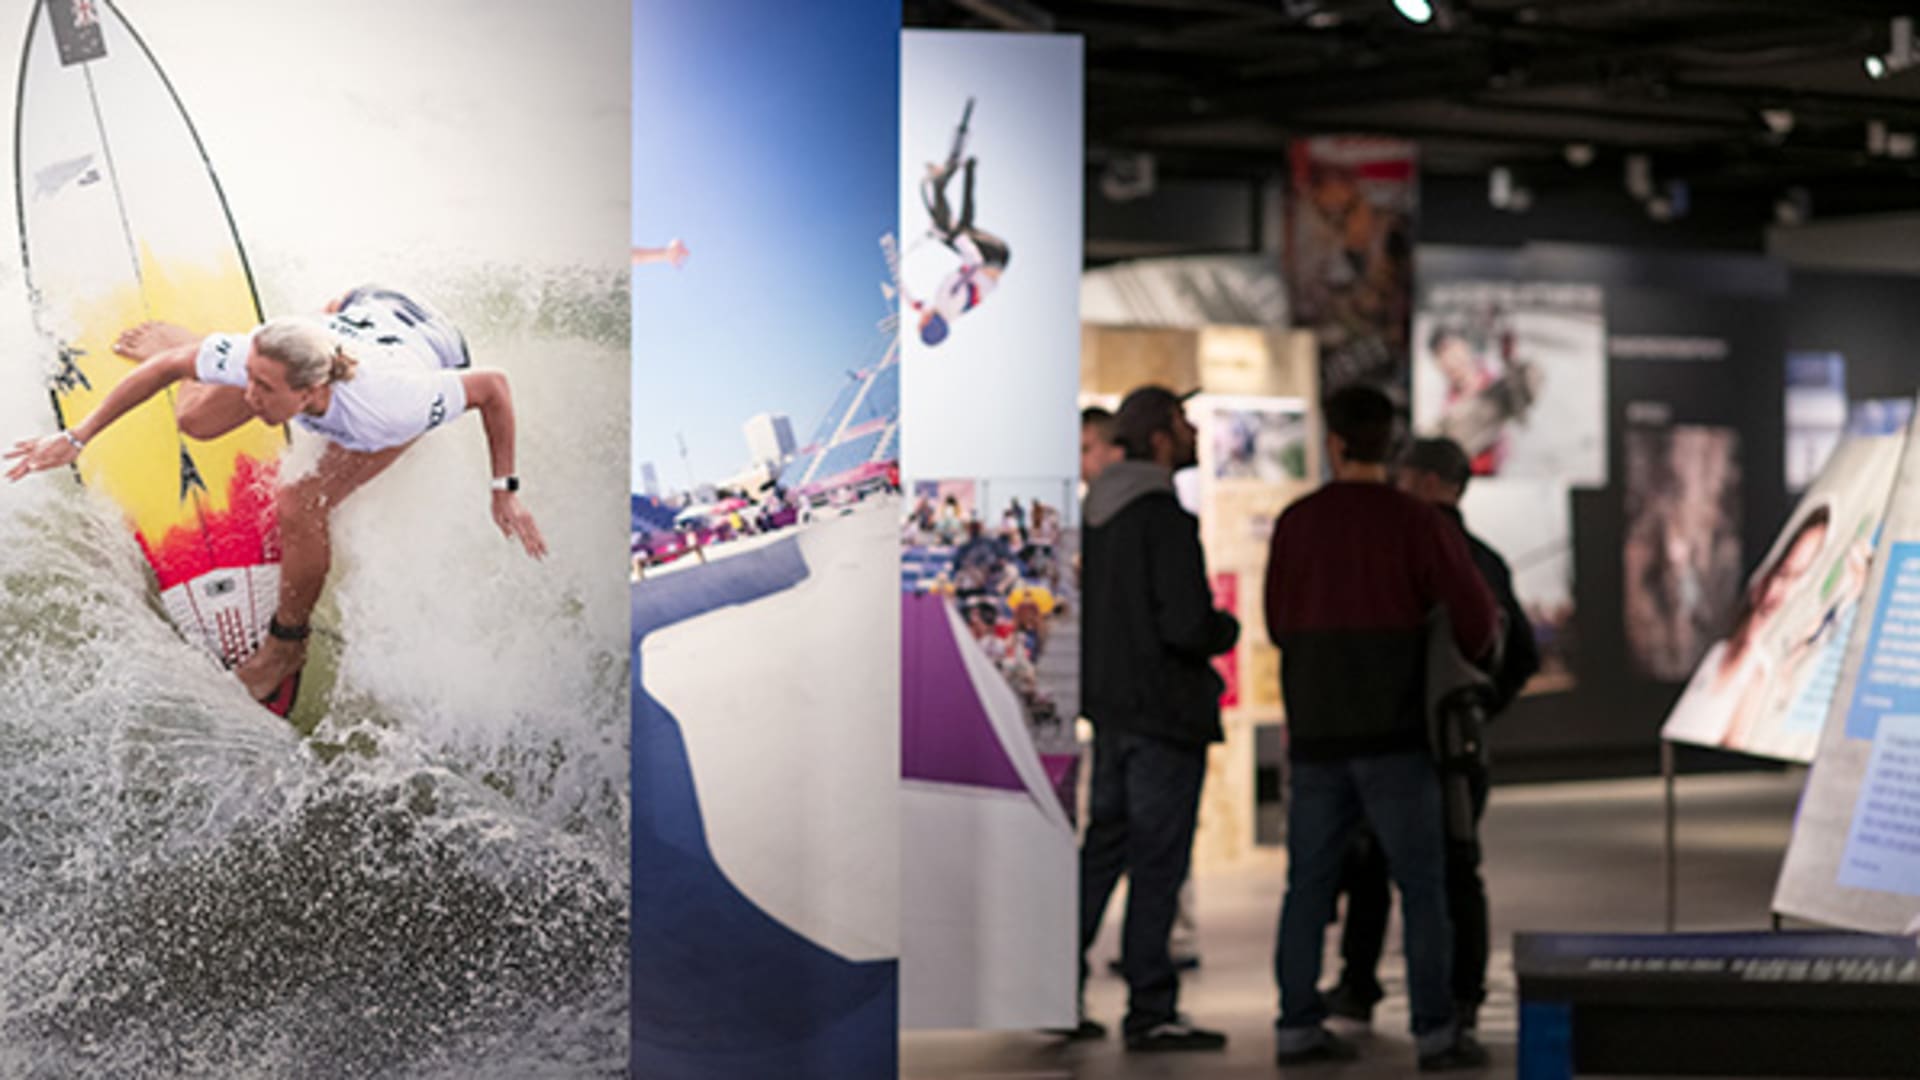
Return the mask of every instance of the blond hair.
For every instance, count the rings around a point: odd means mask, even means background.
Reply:
[[[332,331],[316,319],[295,316],[275,319],[263,325],[254,335],[254,346],[261,354],[279,362],[287,369],[289,387],[300,389],[322,384],[347,381],[353,377],[358,361],[346,351]]]

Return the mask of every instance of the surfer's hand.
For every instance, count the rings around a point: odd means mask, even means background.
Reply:
[[[63,432],[37,439],[22,439],[4,454],[5,459],[16,462],[5,474],[10,481],[18,481],[32,472],[55,468],[72,463],[79,455],[79,450]]]
[[[497,491],[492,496],[492,515],[495,523],[506,537],[519,541],[529,555],[537,559],[544,558],[547,552],[546,544],[533,517],[520,503],[515,492]]]

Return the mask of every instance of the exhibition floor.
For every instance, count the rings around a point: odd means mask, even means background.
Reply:
[[[1481,1015],[1481,1038],[1493,1052],[1495,1065],[1486,1075],[1512,1075],[1518,1031],[1509,951],[1513,933],[1521,931],[1655,932],[1663,928],[1663,801],[1659,779],[1502,787],[1495,790],[1484,826],[1495,948],[1489,979],[1491,996]],[[1273,853],[1196,878],[1203,968],[1184,980],[1182,1006],[1198,1023],[1227,1031],[1232,1042],[1223,1054],[1127,1055],[1114,1035],[1101,1042],[1071,1046],[1031,1033],[912,1033],[903,1038],[902,1075],[917,1080],[1007,1080],[1275,1076],[1271,1030],[1275,1001],[1270,961],[1285,859]],[[1765,929],[1769,923],[1769,902],[1805,770],[1691,777],[1680,781],[1680,929],[1687,930]],[[1288,1070],[1291,1074],[1359,1080],[1410,1075],[1414,1065],[1396,923],[1381,977],[1389,988],[1357,1063]],[[1088,992],[1090,1013],[1115,1028],[1124,1009],[1125,985],[1103,967],[1117,953],[1119,897],[1095,953],[1097,974]]]

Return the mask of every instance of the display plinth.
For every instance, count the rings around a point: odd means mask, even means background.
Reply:
[[[1513,947],[1521,1014],[1519,1076],[1530,1080],[1582,1075],[1920,1077],[1920,1058],[1906,1034],[1920,1030],[1920,944],[1911,939],[1836,933],[1734,933],[1674,935],[1519,934]]]

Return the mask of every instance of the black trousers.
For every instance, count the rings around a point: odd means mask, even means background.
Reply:
[[[1488,901],[1480,869],[1481,853],[1476,830],[1487,806],[1489,779],[1485,769],[1468,773],[1476,835],[1470,841],[1447,840],[1445,868],[1448,909],[1454,931],[1453,954],[1453,993],[1456,1006],[1476,1008],[1485,1000],[1490,934]],[[1353,838],[1340,882],[1347,899],[1341,938],[1342,983],[1361,996],[1376,1000],[1382,994],[1377,974],[1392,906],[1387,863],[1379,844],[1362,827]]]
[[[994,234],[974,226],[974,187],[975,161],[969,158],[963,164],[963,195],[959,216],[955,218],[945,192],[947,182],[951,177],[950,169],[923,186],[923,193],[933,226],[948,246],[953,247],[956,239],[962,235],[968,236],[980,250],[984,267],[1003,271],[1010,261],[1010,249],[1006,242]]]
[[[1123,1029],[1135,1035],[1176,1017],[1179,980],[1168,948],[1181,886],[1187,875],[1206,761],[1206,748],[1131,733],[1096,731],[1088,823],[1081,853],[1081,984],[1088,975],[1086,954],[1095,939],[1111,894],[1123,873],[1130,879],[1122,942],[1122,969],[1129,986],[1129,1005]]]

